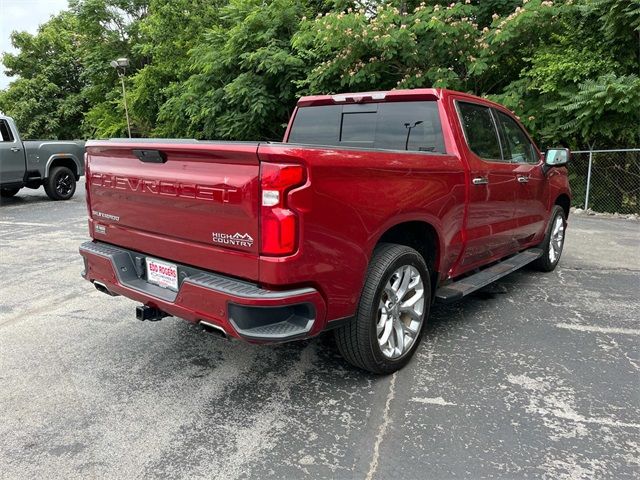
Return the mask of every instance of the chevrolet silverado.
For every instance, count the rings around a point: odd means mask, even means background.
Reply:
[[[85,265],[83,276],[99,290],[110,295],[123,295],[139,302],[137,318],[156,321],[171,314],[223,335],[258,343],[279,342],[312,337],[333,328],[339,352],[352,364],[374,373],[390,373],[405,365],[417,348],[432,302],[452,302],[527,264],[544,271],[554,270],[560,258],[570,203],[566,164],[570,155],[567,149],[552,149],[542,154],[513,113],[499,105],[471,95],[440,89],[420,89],[302,97],[298,102],[281,143],[178,140],[118,140],[92,141],[87,144],[86,183],[91,241],[79,247]]]

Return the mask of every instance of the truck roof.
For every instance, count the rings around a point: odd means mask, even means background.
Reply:
[[[420,88],[418,89],[403,89],[383,91],[377,91],[333,94],[327,95],[321,95],[305,96],[300,98],[297,103],[298,107],[339,104],[344,103],[365,103],[395,101],[422,100],[439,100],[450,94],[462,95],[471,99],[476,99],[504,109],[504,107],[484,98],[462,92],[447,89],[435,88]]]

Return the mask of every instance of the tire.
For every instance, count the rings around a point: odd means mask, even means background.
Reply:
[[[422,256],[415,250],[405,246],[393,244],[380,244],[374,251],[367,273],[364,286],[355,317],[348,323],[335,331],[335,339],[341,355],[352,365],[376,374],[390,374],[402,368],[411,358],[420,342],[425,321],[428,317],[431,300],[431,289],[429,271]],[[415,301],[413,307],[407,308],[408,300]],[[421,302],[419,296],[420,286],[422,290]],[[418,284],[415,274],[419,274]],[[402,287],[407,284],[403,294]]]
[[[9,198],[14,196],[19,192],[20,188],[1,188],[0,191],[0,197],[5,198]]]
[[[559,262],[563,249],[566,225],[566,220],[564,211],[561,207],[556,205],[552,210],[548,229],[544,240],[539,246],[543,251],[543,255],[531,264],[534,269],[545,272],[550,272],[554,270]]]
[[[62,166],[54,167],[50,172],[49,176],[44,183],[45,192],[51,200],[68,200],[74,195],[76,188],[76,178],[73,172],[69,168]]]

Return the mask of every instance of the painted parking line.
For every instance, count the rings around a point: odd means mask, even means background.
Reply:
[[[457,404],[449,402],[445,400],[441,397],[411,397],[410,401],[418,403],[426,404],[430,405],[449,406],[456,406]]]
[[[0,221],[0,225],[24,226],[43,227],[52,227],[57,226],[53,224],[41,223],[23,222],[5,221]]]
[[[570,330],[585,332],[589,332],[606,333],[615,334],[636,335],[640,335],[640,329],[635,329],[612,327],[603,327],[588,325],[573,324],[563,323],[559,323],[554,326]]]

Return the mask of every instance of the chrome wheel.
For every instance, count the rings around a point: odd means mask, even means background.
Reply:
[[[411,265],[406,265],[399,268],[392,274],[384,288],[380,298],[376,328],[378,343],[384,356],[391,359],[397,359],[410,350],[420,331],[424,316],[425,299],[424,284],[419,271]]]
[[[548,251],[549,260],[552,264],[556,262],[559,258],[561,254],[563,246],[564,238],[564,220],[559,214],[555,219],[554,224],[552,228]]]

